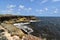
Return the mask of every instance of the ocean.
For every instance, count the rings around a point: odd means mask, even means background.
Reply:
[[[39,20],[42,20],[38,22],[32,22],[29,24],[33,27],[32,28],[34,31],[32,34],[35,36],[41,37],[40,36],[43,38],[47,38],[47,40],[60,40],[60,17],[38,17]]]

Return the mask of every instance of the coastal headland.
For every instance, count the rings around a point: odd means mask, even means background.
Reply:
[[[0,39],[3,40],[3,39],[5,40],[43,40],[41,38],[34,36],[30,34],[26,34],[26,32],[25,33],[23,29],[25,29],[25,30],[27,29],[30,30],[31,33],[31,30],[32,30],[31,28],[28,27],[28,28],[25,27],[25,26],[21,26],[20,28],[16,27],[14,24],[18,23],[29,24],[30,22],[36,22],[37,21],[37,18],[35,16],[4,15],[0,16],[0,34],[1,36],[0,36],[1,38]],[[3,37],[5,37],[3,38]],[[24,27],[25,27],[25,28]],[[26,28],[26,29],[25,28]],[[30,29],[31,29],[31,30]],[[32,31],[33,32],[33,31]],[[5,38],[5,39],[4,39]]]

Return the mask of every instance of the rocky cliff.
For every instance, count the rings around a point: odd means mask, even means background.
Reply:
[[[31,34],[27,34],[25,33],[20,29],[13,25],[13,23],[16,23],[18,19],[19,21],[17,22],[21,22],[21,20],[26,22],[27,19],[29,23],[29,20],[35,20],[35,17],[32,18],[31,16],[1,16],[0,19],[0,40],[42,40],[41,36],[40,38],[32,35]],[[22,20],[22,18],[23,18],[23,19]],[[14,19],[15,19],[15,20],[14,21]],[[16,21],[16,19],[17,19],[17,20]]]

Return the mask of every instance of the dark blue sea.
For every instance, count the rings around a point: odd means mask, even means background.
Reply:
[[[43,38],[47,38],[47,40],[60,40],[60,17],[39,17],[37,18],[42,21],[37,22],[31,22],[31,24],[30,24],[32,27],[34,31],[32,34],[35,36],[40,37],[41,36]]]

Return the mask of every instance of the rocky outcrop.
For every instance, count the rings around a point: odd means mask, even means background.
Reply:
[[[24,34],[22,31],[11,24],[9,24],[1,23],[0,28],[0,40],[42,40],[42,38],[39,38],[34,36],[30,34]]]
[[[1,23],[2,27],[3,27],[7,30],[8,30],[9,33],[13,36],[13,35],[17,35],[21,38],[24,34],[25,35],[20,29],[11,24],[9,24]]]
[[[24,35],[22,39],[25,40],[42,40],[42,38],[39,38],[32,35],[26,35],[25,37]]]
[[[30,20],[35,20],[37,19],[33,16],[19,16],[13,15],[15,16],[11,15],[13,16],[9,15],[7,16],[6,15],[0,16],[0,40],[42,40],[41,36],[40,38],[38,37],[32,36],[34,35],[24,33],[23,30],[20,29],[13,25],[15,23],[17,23],[24,22],[22,23],[29,22],[30,24]],[[22,27],[22,26],[21,25],[21,27]]]

